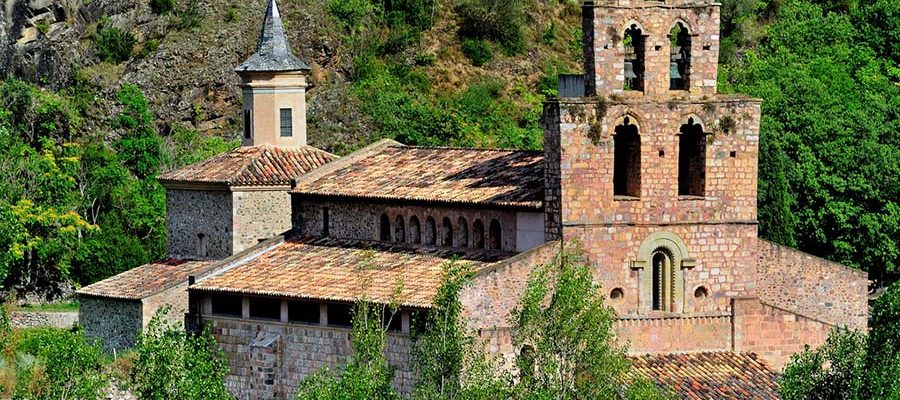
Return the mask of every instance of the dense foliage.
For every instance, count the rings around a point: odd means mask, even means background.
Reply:
[[[773,2],[758,9],[739,1],[725,4],[723,26],[726,37],[724,58],[731,63],[723,67],[722,86],[727,90],[763,98],[760,155],[760,228],[763,236],[850,265],[869,270],[877,278],[883,271],[897,270],[900,253],[900,145],[900,61],[890,39],[899,36],[900,1],[888,0],[849,4],[790,0],[783,3]]]
[[[165,254],[164,191],[154,177],[162,170],[204,158],[235,145],[218,138],[208,140],[190,131],[176,130],[167,142],[157,133],[145,99],[136,87],[127,85],[118,92],[118,116],[104,125],[119,138],[108,144],[103,140],[109,131],[86,131],[85,121],[93,106],[92,93],[75,91],[54,93],[16,80],[0,82],[0,220],[0,277],[4,289],[45,294],[52,299],[71,284],[87,284],[161,257]]]
[[[166,320],[166,316],[171,310],[167,306],[159,310],[144,331],[140,333],[135,349],[136,357],[131,371],[130,388],[140,399],[151,400],[173,399],[202,400],[228,399],[232,398],[225,388],[225,378],[228,373],[228,366],[223,353],[217,346],[208,326],[200,334],[192,334],[171,322]]]
[[[808,349],[792,357],[791,363],[786,367],[780,382],[780,391],[785,400],[840,399],[856,400],[869,399],[900,399],[900,324],[900,282],[892,286],[875,302],[872,313],[872,328],[867,337],[864,333],[838,328],[833,331],[824,345],[817,349]]]

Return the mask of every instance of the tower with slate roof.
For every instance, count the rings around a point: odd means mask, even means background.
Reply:
[[[289,45],[276,0],[270,0],[268,4],[266,14],[256,52],[235,69],[242,79],[243,105],[242,111],[243,131],[243,146],[266,144],[282,147],[301,147],[307,144],[306,117],[306,103],[305,98],[309,66],[294,55]]]

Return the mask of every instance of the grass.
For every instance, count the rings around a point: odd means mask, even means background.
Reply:
[[[77,312],[79,309],[79,304],[76,300],[71,302],[36,305],[29,305],[13,307],[13,311],[44,312]]]

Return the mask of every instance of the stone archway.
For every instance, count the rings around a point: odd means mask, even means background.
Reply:
[[[653,274],[651,270],[652,256],[661,250],[665,251],[671,258],[673,269],[673,295],[674,305],[671,312],[680,313],[684,311],[684,270],[693,268],[696,264],[696,259],[690,257],[686,244],[678,235],[668,231],[659,231],[650,234],[642,243],[635,259],[631,262],[631,267],[639,271],[639,296],[638,313],[645,314],[653,312]]]

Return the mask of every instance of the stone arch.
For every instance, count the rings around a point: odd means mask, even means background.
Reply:
[[[453,247],[453,227],[451,221],[448,217],[444,217],[442,221],[441,232],[441,238],[439,245],[447,247]]]
[[[404,219],[402,215],[397,215],[395,220],[394,233],[394,241],[402,243],[406,242],[406,231]]]
[[[707,142],[706,134],[703,125],[695,122],[699,120],[689,116],[686,123],[681,125],[678,136],[678,196],[705,196],[705,189]]]
[[[489,224],[488,233],[488,245],[489,249],[498,250],[502,249],[502,231],[500,222],[496,219],[492,219]]]
[[[436,222],[432,216],[428,216],[425,222],[425,226],[423,234],[424,238],[424,244],[429,245],[437,245],[437,235]]]
[[[456,247],[466,248],[469,247],[469,230],[467,221],[465,217],[461,216],[458,218],[457,225],[458,225],[456,243]]]
[[[682,16],[678,16],[668,25],[668,29],[666,33],[670,32],[674,28],[680,23],[693,37],[694,34],[694,30],[690,23],[687,22],[687,19]]]
[[[472,244],[474,248],[479,249],[485,249],[485,232],[483,223],[480,219],[476,219],[473,224],[473,235]]]
[[[421,226],[419,220],[417,216],[414,215],[409,218],[409,238],[411,243],[416,244],[421,244]]]
[[[642,25],[637,22],[627,23],[622,31],[622,58],[623,66],[622,75],[624,79],[622,90],[626,91],[633,91],[642,92],[645,90],[646,76],[646,46],[647,30]]]
[[[684,270],[692,268],[696,265],[696,260],[690,257],[687,246],[683,240],[673,232],[665,231],[657,231],[647,236],[640,246],[635,259],[632,263],[632,268],[639,270],[639,310],[645,313],[653,311],[653,256],[663,250],[670,259],[672,266],[672,295],[673,303],[670,312],[681,313],[684,309]]]
[[[707,125],[700,116],[694,113],[689,113],[682,118],[682,124],[694,124],[698,125],[702,128],[703,132],[707,132]]]
[[[386,213],[383,213],[380,218],[379,231],[380,229],[379,240],[384,241],[390,241],[392,236],[390,219]]]
[[[670,55],[669,73],[670,81],[669,90],[689,90],[690,86],[692,39],[691,28],[685,23],[677,20],[666,34],[669,43]]]

